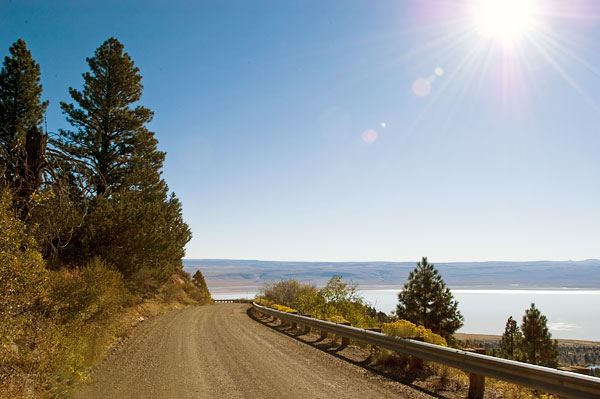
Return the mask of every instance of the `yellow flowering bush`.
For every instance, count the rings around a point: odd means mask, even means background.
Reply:
[[[406,320],[399,320],[392,323],[385,323],[382,327],[382,333],[389,335],[405,338],[422,337],[425,342],[443,346],[447,346],[447,342],[444,338],[428,329],[423,326],[418,326],[411,322]]]
[[[336,323],[345,323],[350,322],[344,318],[345,317],[335,315],[337,316],[326,317],[325,320],[328,321]]]
[[[298,312],[296,310],[286,306],[277,304],[272,304],[271,307],[279,311],[285,312],[288,313],[294,313]]]

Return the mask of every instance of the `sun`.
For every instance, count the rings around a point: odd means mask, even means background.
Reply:
[[[536,27],[536,16],[538,9],[536,0],[473,0],[472,9],[472,16],[474,24],[478,32],[486,38],[510,44],[519,40]]]

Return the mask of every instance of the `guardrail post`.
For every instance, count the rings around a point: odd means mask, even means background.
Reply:
[[[469,376],[469,386],[468,399],[484,399],[485,383],[485,376],[480,374],[470,373]],[[466,349],[466,351],[482,354],[486,352],[485,348],[475,348],[471,349]]]
[[[303,334],[307,334],[310,333],[311,328],[310,327],[305,325],[304,327]],[[309,318],[313,316],[310,314],[303,314],[301,315]]]
[[[350,339],[346,337],[340,337],[341,339],[341,344],[342,346],[346,346],[349,345],[350,341]],[[348,326],[351,326],[351,323],[349,322],[339,322],[341,323],[336,323],[336,324]]]
[[[382,333],[382,328],[380,327],[375,327],[373,328],[367,328],[364,330],[380,333]],[[377,346],[370,344],[368,346],[371,353],[371,356],[375,353]]]
[[[328,334],[327,331],[321,330],[320,331],[320,339],[324,339],[327,338]],[[318,320],[322,320],[326,321],[324,319],[320,319]]]
[[[409,359],[410,367],[411,369],[415,369],[422,370],[423,368],[423,359],[415,356],[410,355]],[[424,337],[413,337],[409,339],[416,341],[423,342],[424,342]]]
[[[293,330],[297,329],[297,322],[295,321],[293,321],[289,324],[291,324],[291,329]],[[298,312],[289,312],[292,314],[298,314]]]

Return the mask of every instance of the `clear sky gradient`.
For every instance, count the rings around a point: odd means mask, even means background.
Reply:
[[[183,204],[184,217],[194,233],[185,257],[323,261],[416,260],[425,255],[435,262],[489,260],[555,260],[600,258],[600,1],[537,1],[528,28],[509,38],[485,31],[491,24],[473,17],[473,0],[455,1],[277,1],[46,1],[0,0],[0,48],[4,57],[13,42],[22,37],[41,66],[44,99],[50,100],[47,117],[49,132],[68,127],[58,102],[69,101],[68,87],[81,88],[86,60],[103,41],[112,36],[122,41],[144,77],[144,93],[141,103],[156,112],[150,127],[157,135],[160,150],[168,152],[163,175]]]

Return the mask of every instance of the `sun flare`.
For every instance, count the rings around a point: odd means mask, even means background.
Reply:
[[[537,11],[536,0],[474,0],[472,12],[474,23],[477,29],[483,36],[487,38],[504,42],[515,42],[534,28],[536,24],[535,17]]]

